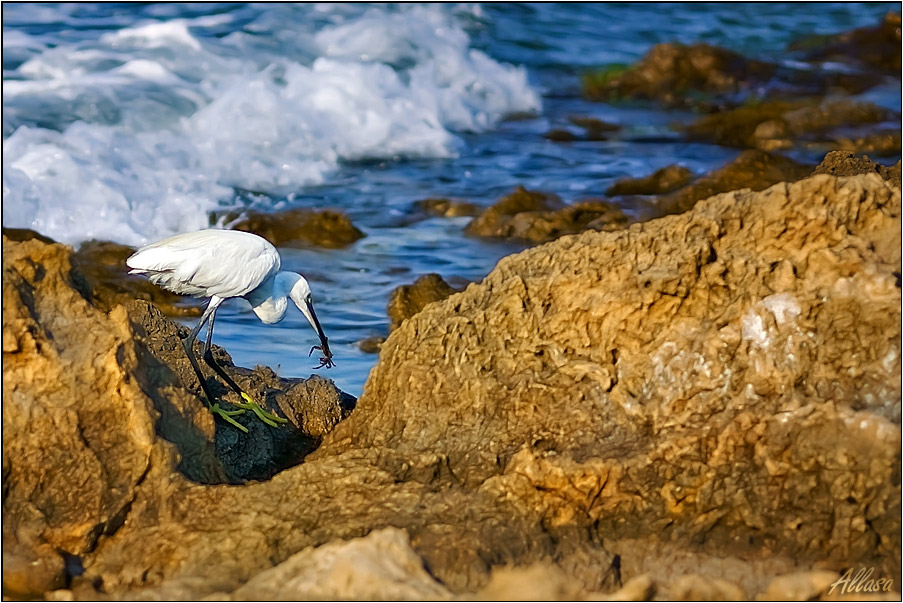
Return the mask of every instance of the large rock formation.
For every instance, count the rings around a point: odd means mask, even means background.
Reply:
[[[900,585],[900,189],[874,174],[840,178],[824,174],[757,192],[735,190],[698,203],[690,211],[613,232],[584,232],[505,258],[482,282],[424,308],[391,333],[356,409],[303,462],[266,481],[237,486],[197,484],[175,470],[175,449],[153,433],[158,411],[142,388],[139,359],[123,306],[99,317],[46,266],[37,244],[22,251],[9,278],[4,258],[4,400],[4,517],[13,521],[11,559],[22,569],[34,557],[45,561],[45,572],[4,573],[4,583],[24,594],[62,586],[60,548],[85,569],[60,596],[200,597],[214,593],[250,596],[238,588],[267,570],[295,575],[300,558],[332,572],[328,561],[343,548],[307,549],[391,526],[404,530],[438,587],[418,573],[401,540],[376,536],[373,549],[392,551],[380,565],[398,574],[396,595],[444,598],[447,592],[500,592],[489,582],[494,567],[543,563],[568,576],[567,597],[625,587],[632,597],[708,592],[726,596],[762,594],[781,575],[865,565]],[[73,485],[63,463],[79,454],[98,467],[97,479]],[[67,375],[44,357],[71,354],[70,348],[98,350],[90,367],[78,360]],[[43,417],[52,417],[63,433],[50,447],[29,434]],[[86,500],[91,520],[57,530]],[[100,341],[91,348],[65,334],[90,327]],[[307,574],[298,577],[298,593],[351,592],[320,589]],[[39,370],[48,373],[46,388],[24,397]],[[44,314],[50,290],[68,301]],[[374,552],[347,553],[371,568]],[[43,492],[76,492],[44,504]]]

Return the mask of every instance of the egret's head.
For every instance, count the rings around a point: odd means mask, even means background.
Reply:
[[[331,362],[332,355],[328,345],[328,341],[319,322],[313,306],[310,287],[306,279],[302,276],[295,273],[290,273],[292,282],[288,295],[308,320],[316,332],[320,340],[320,346],[313,349],[320,349],[324,356],[321,360],[321,366],[327,366],[327,368],[335,364]]]

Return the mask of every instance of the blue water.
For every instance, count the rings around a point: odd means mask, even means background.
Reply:
[[[738,150],[679,141],[670,126],[693,118],[688,112],[586,102],[579,97],[579,74],[587,68],[634,61],[659,41],[706,42],[772,61],[787,61],[786,44],[803,35],[831,33],[876,23],[898,3],[642,4],[414,5],[86,4],[3,4],[4,152],[3,225],[31,227],[71,244],[96,237],[138,245],[172,233],[206,226],[208,212],[225,207],[333,207],[345,211],[368,236],[345,250],[282,249],[284,268],[301,272],[311,280],[317,311],[330,338],[338,367],[320,372],[357,396],[378,356],[359,351],[360,339],[387,333],[386,303],[393,288],[432,271],[459,285],[483,278],[501,257],[519,249],[517,245],[476,240],[461,235],[468,218],[434,219],[409,224],[406,218],[414,201],[431,196],[465,199],[487,206],[518,185],[554,192],[569,201],[598,196],[619,177],[644,175],[675,162],[701,173],[727,162]],[[242,302],[229,302],[219,311],[215,339],[242,365],[268,364],[284,376],[305,377],[317,362],[306,354],[317,338],[297,311],[276,326],[263,326]],[[550,128],[566,127],[569,115],[591,116],[625,125],[625,135],[613,140],[559,144],[541,137]],[[869,99],[900,110],[898,80],[868,94]]]

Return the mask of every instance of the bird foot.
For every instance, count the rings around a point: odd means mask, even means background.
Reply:
[[[273,427],[278,427],[278,423],[288,423],[288,420],[266,411],[247,394],[242,391],[241,396],[247,403],[236,403],[235,405],[243,409],[247,409],[253,411],[261,421]]]
[[[221,417],[227,422],[238,428],[245,433],[248,433],[248,429],[233,419],[231,417],[244,414],[245,410],[227,411],[221,408],[218,403],[211,406],[210,409],[212,413]]]

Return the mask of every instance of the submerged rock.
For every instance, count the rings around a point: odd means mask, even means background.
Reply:
[[[423,213],[428,217],[436,216],[447,217],[474,216],[478,215],[482,209],[476,204],[464,201],[460,201],[443,198],[429,198],[415,202],[414,206],[415,211]]]
[[[213,424],[194,394],[182,389],[177,355],[159,361],[129,317],[147,304],[101,313],[72,288],[60,247],[30,240],[4,252],[4,548],[22,562],[44,558],[44,572],[22,590],[59,585],[59,549],[77,556],[85,569],[59,598],[245,598],[255,579],[265,589],[291,579],[294,596],[352,592],[376,598],[379,582],[397,597],[465,596],[489,585],[493,568],[549,564],[575,587],[567,591],[637,598],[659,593],[702,592],[699,580],[722,580],[711,592],[752,597],[781,576],[811,569],[837,570],[863,564],[894,580],[900,576],[900,189],[874,174],[842,178],[820,175],[758,192],[742,190],[711,197],[687,212],[609,232],[585,232],[507,257],[480,283],[425,307],[391,332],[355,410],[326,434],[317,450],[271,479],[237,486],[194,482],[178,471],[179,450],[163,438],[181,412],[188,431]],[[211,467],[219,445],[198,436],[199,449],[180,448],[184,463]],[[271,373],[259,368],[249,386],[268,403]],[[329,562],[344,554],[360,572]],[[159,345],[181,346],[160,329]],[[305,429],[335,424],[333,414]],[[311,567],[338,581],[314,580]],[[327,590],[329,583],[359,590]],[[20,572],[11,583],[29,584]]]
[[[606,230],[620,227],[626,224],[628,218],[616,204],[602,200],[589,200],[566,205],[556,196],[519,188],[485,210],[466,227],[466,233],[479,236],[510,239],[535,244],[552,240],[562,235],[576,233],[587,229]]]
[[[231,224],[234,229],[253,233],[263,237],[274,245],[284,247],[299,247],[316,246],[330,248],[339,248],[347,246],[364,237],[364,233],[357,228],[344,213],[332,210],[317,210],[296,208],[270,213],[251,211],[245,213],[238,221]]]
[[[732,51],[702,43],[687,46],[679,43],[656,44],[642,59],[628,67],[618,66],[586,75],[583,80],[583,94],[591,100],[610,101],[632,99],[657,101],[667,106],[693,106],[709,97],[730,96],[765,82],[775,74],[777,68],[771,64],[746,58]]]
[[[899,78],[901,69],[901,15],[896,13],[888,13],[879,25],[855,29],[848,32],[827,36],[811,36],[790,44],[790,50],[806,50],[806,58],[811,61],[826,61],[850,63],[876,69]]]
[[[631,195],[659,195],[669,193],[686,186],[695,179],[694,173],[686,167],[675,165],[670,165],[656,171],[648,176],[639,178],[622,178],[604,192],[608,196]]]
[[[789,101],[777,100],[721,111],[701,118],[682,130],[689,139],[747,148],[756,148],[769,151],[803,145],[822,144],[836,146],[839,138],[845,135],[849,141],[850,129],[859,126],[868,126],[866,132],[872,132],[874,125],[900,118],[893,111],[867,102],[845,100],[829,101]]]
[[[467,225],[466,232],[473,235],[488,237],[511,237],[511,223],[514,216],[527,212],[547,212],[561,210],[566,206],[557,195],[534,191],[530,191],[519,185],[515,190],[484,210]]]

